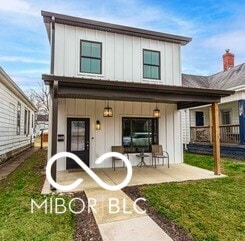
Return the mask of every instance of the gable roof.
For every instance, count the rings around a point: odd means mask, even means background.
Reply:
[[[206,88],[211,89],[219,89],[226,90],[234,88],[240,86],[245,85],[245,63],[243,63],[232,68],[227,71],[223,71],[213,75],[209,76],[200,76],[194,75],[182,74],[182,85],[186,87]]]
[[[41,15],[43,16],[43,20],[46,26],[49,38],[50,38],[50,29],[49,25],[52,21],[52,18],[54,18],[55,23],[73,26],[86,28],[110,32],[127,35],[145,38],[174,43],[185,45],[191,41],[191,38],[182,36],[175,35],[154,31],[131,27],[115,24],[92,20],[88,19],[75,17],[46,11],[41,11]]]
[[[37,111],[37,109],[34,105],[24,93],[20,88],[8,75],[2,68],[1,66],[0,69],[0,82],[7,88],[16,96],[25,103],[28,107],[34,111]]]

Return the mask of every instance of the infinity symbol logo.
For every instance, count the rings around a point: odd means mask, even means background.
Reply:
[[[125,163],[127,170],[127,174],[125,179],[120,184],[113,186],[107,184],[103,181],[84,163],[79,157],[72,153],[66,152],[60,152],[53,156],[48,162],[46,168],[46,175],[49,182],[52,186],[59,190],[64,191],[70,191],[74,189],[80,185],[83,181],[84,180],[80,178],[75,181],[71,184],[67,185],[61,185],[54,181],[51,175],[51,168],[53,163],[60,158],[68,157],[68,158],[72,159],[86,171],[88,175],[92,178],[103,188],[108,190],[113,191],[119,190],[125,187],[130,181],[132,177],[132,168],[131,164],[127,158],[123,155],[121,153],[115,152],[109,152],[104,154],[98,158],[95,162],[95,164],[100,164],[106,159],[112,157],[117,157],[115,158],[120,159]]]

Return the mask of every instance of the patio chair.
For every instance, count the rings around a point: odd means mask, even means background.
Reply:
[[[127,156],[128,160],[129,158],[129,157],[128,153],[126,153],[124,147],[122,146],[112,146],[111,148],[112,152],[116,152],[120,153],[124,155],[125,153]],[[115,157],[113,157],[112,160],[112,167],[115,172],[115,162],[118,161],[122,161],[123,163],[123,168],[124,166],[124,162],[122,160]]]
[[[164,165],[164,159],[167,159],[168,167],[169,169],[169,156],[168,152],[164,151],[163,150],[162,145],[153,145],[151,146],[152,150],[152,166],[154,161],[155,165],[155,169],[156,167],[156,160],[158,160],[158,165],[159,163],[159,159],[162,159],[162,165]]]

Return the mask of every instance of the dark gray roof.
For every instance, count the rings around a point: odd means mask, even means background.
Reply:
[[[41,15],[43,16],[44,23],[46,24],[50,24],[53,16],[55,23],[63,24],[72,26],[83,27],[97,30],[110,32],[145,38],[168,42],[182,44],[180,45],[185,45],[191,41],[192,39],[188,37],[181,36],[170,34],[154,31],[142,29],[126,26],[115,24],[98,21],[82,18],[75,17],[61,14],[50,12],[45,11],[41,11]],[[47,30],[48,31],[48,35],[50,34],[49,30],[49,26]]]
[[[220,89],[227,90],[231,88],[243,85],[245,85],[245,63],[243,63],[243,64],[235,66],[227,71],[218,73],[210,76],[200,76],[194,75],[182,74],[182,85],[186,87],[204,88],[213,89]]]
[[[37,121],[44,122],[48,121],[49,119],[49,115],[48,114],[46,115],[39,115],[41,114],[37,115]]]

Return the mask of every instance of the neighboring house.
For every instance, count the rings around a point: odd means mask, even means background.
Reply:
[[[111,151],[111,146],[124,146],[132,165],[137,165],[140,160],[136,155],[143,149],[147,153],[151,154],[151,144],[160,144],[169,154],[171,163],[183,163],[183,158],[180,109],[211,103],[216,114],[216,107],[221,97],[228,96],[233,92],[218,90],[209,90],[183,87],[181,77],[181,46],[185,45],[191,40],[190,38],[91,20],[42,11],[43,18],[51,46],[51,73],[41,77],[50,88],[51,97],[49,135],[49,145],[48,156],[50,157],[58,152],[67,151],[75,153],[91,168],[100,167],[111,167],[111,160],[106,161],[100,165],[95,165],[95,160],[104,153]],[[71,160],[60,159],[57,163],[57,171],[79,167]],[[56,166],[54,165],[52,175],[55,180]],[[151,156],[144,161],[151,164]],[[121,166],[121,162],[116,163]]]
[[[4,71],[0,66],[0,164],[7,160],[7,159],[29,147],[33,144],[34,115],[36,108],[19,87],[15,83]]]
[[[49,115],[47,114],[37,114],[36,117],[36,126],[35,133],[36,135],[40,135],[40,132],[43,130],[48,130],[49,124]]]
[[[236,92],[228,97],[222,97],[219,105],[220,119],[219,117],[220,129],[219,127],[221,145],[226,146],[222,149],[223,155],[235,155],[239,156],[243,155],[245,158],[245,63],[235,66],[234,65],[234,55],[227,50],[223,57],[224,70],[222,72],[209,76],[201,76],[182,74],[183,86],[214,89],[232,90]],[[211,114],[209,104],[207,106],[192,108],[182,111],[183,135],[183,142],[186,144],[192,144],[188,147],[191,149],[195,148],[200,152],[206,152],[208,149],[196,144],[207,144],[212,142],[210,118]],[[238,147],[243,148],[239,150],[233,148],[238,148]],[[198,146],[200,150],[197,149]]]

